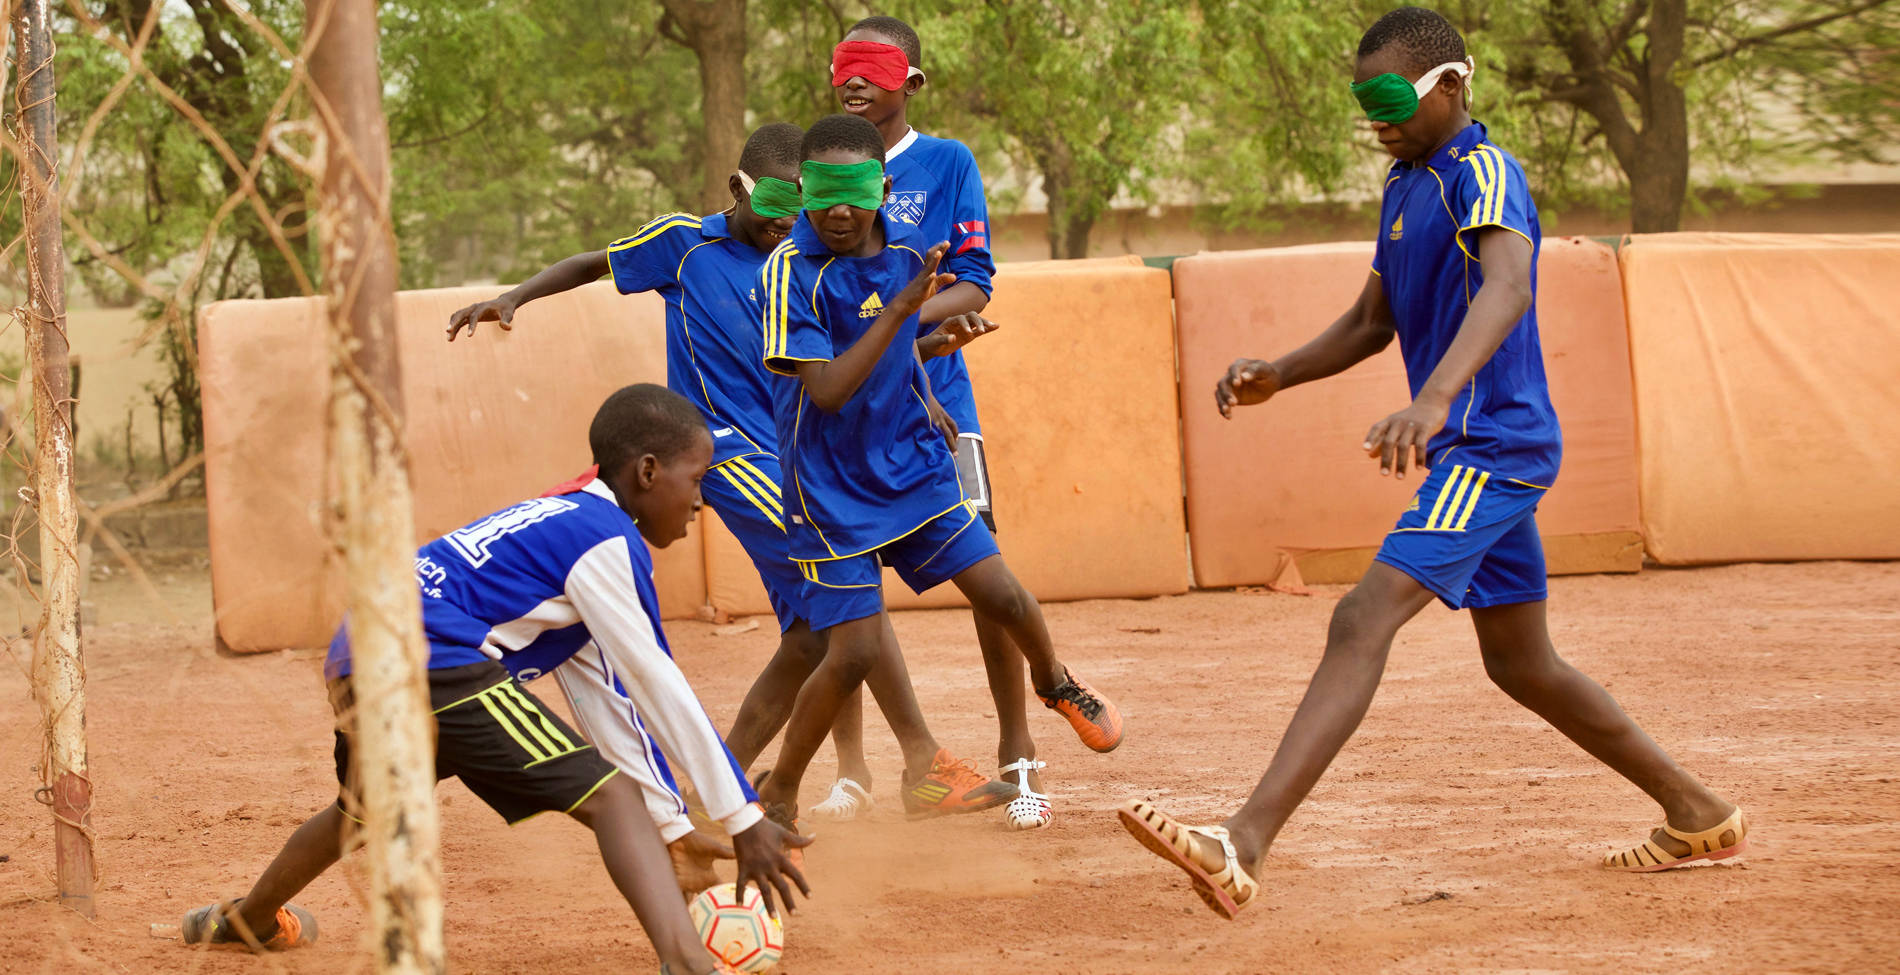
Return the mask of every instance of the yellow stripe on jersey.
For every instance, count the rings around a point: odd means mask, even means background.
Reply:
[[[1502,219],[1503,204],[1507,185],[1505,169],[1501,155],[1493,147],[1478,145],[1466,157],[1466,161],[1473,169],[1480,191],[1478,199],[1474,203],[1466,228],[1494,225]]]
[[[1477,505],[1481,494],[1489,478],[1489,472],[1482,472],[1473,486],[1467,503],[1455,526],[1454,531],[1463,532]]]
[[[791,272],[791,260],[800,252],[788,241],[780,245],[768,258],[763,274],[765,293],[762,312],[765,358],[770,359],[784,356],[787,349],[787,297]]]
[[[748,481],[724,464],[715,469],[737,490],[782,531],[785,529],[781,519],[782,509],[777,510],[757,495]]]
[[[1454,466],[1450,474],[1439,491],[1425,527],[1428,531],[1434,528],[1447,499],[1447,495],[1462,473],[1462,466]]]
[[[609,248],[610,252],[622,251],[643,244],[676,227],[701,228],[701,218],[685,213],[673,213],[656,218],[642,227],[633,234],[611,244]]]

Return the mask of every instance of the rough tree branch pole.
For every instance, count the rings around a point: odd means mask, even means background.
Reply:
[[[57,167],[58,155],[50,16],[47,0],[18,0],[12,21],[19,78],[15,104],[23,127],[22,196],[29,281],[25,333],[33,390],[36,507],[40,534],[42,611],[34,645],[33,680],[48,738],[42,772],[55,819],[56,869],[60,903],[93,917],[93,849],[90,831],[91,785],[88,775],[84,702],[85,681],[78,621],[80,574],[75,542],[78,518],[74,494],[70,383],[63,278],[63,252]]]
[[[324,143],[318,217],[329,324],[331,455],[346,572],[357,728],[355,753],[363,792],[365,837],[371,873],[370,940],[378,971],[437,975],[445,970],[431,718],[426,685],[426,655],[414,569],[414,528],[410,485],[400,426],[402,411],[395,313],[396,256],[389,210],[389,150],[377,58],[376,0],[306,0],[312,111]]]

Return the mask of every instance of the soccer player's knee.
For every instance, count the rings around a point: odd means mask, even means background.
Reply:
[[[853,640],[827,650],[826,656],[836,656],[832,664],[839,678],[853,686],[865,680],[874,666],[880,649],[879,643],[874,640]]]
[[[788,631],[782,638],[779,653],[800,664],[808,671],[816,667],[826,657],[826,642],[823,634],[804,631]]]
[[[1482,655],[1487,676],[1502,690],[1514,697],[1543,686],[1553,677],[1558,662],[1553,654],[1484,647]]]
[[[609,820],[619,811],[623,812],[639,800],[636,786],[626,775],[615,774],[602,783],[594,792],[570,811],[569,815],[590,829],[597,829],[599,824]]]
[[[1031,618],[1037,607],[1034,597],[1019,583],[1012,576],[1006,585],[996,587],[994,591],[988,594],[981,609],[984,616],[1007,630],[1026,624]]]
[[[1330,621],[1328,651],[1359,645],[1366,642],[1363,638],[1374,628],[1381,615],[1375,599],[1362,586],[1351,591],[1336,604]]]

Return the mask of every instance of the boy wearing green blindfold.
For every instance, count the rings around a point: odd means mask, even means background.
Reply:
[[[1647,872],[1733,856],[1746,848],[1747,823],[1741,812],[1672,760],[1599,685],[1557,656],[1546,622],[1546,565],[1533,513],[1557,475],[1563,446],[1544,371],[1535,304],[1540,227],[1523,169],[1469,117],[1467,93],[1472,64],[1456,28],[1433,11],[1407,6],[1381,17],[1361,40],[1353,88],[1382,146],[1397,160],[1386,180],[1371,271],[1355,304],[1314,339],[1276,360],[1237,359],[1213,392],[1220,413],[1264,402],[1285,388],[1334,375],[1398,342],[1413,398],[1408,406],[1374,423],[1359,446],[1384,474],[1404,478],[1409,468],[1426,476],[1360,583],[1336,606],[1322,660],[1262,777],[1245,805],[1219,825],[1188,826],[1145,801],[1130,801],[1119,811],[1123,825],[1144,847],[1186,872],[1202,901],[1229,920],[1259,896],[1259,867],[1279,833],[1355,730],[1370,705],[1397,630],[1434,600],[1469,611],[1487,674],[1500,689],[1658,801],[1666,820],[1643,844],[1604,857],[1602,867]],[[1544,843],[1545,855],[1568,844]]]
[[[794,823],[802,777],[847,700],[868,678],[882,705],[879,671],[902,675],[902,660],[891,643],[881,588],[884,567],[891,567],[915,592],[953,582],[977,611],[1000,623],[1024,658],[1034,690],[1092,749],[1105,752],[1120,745],[1122,728],[1117,708],[1059,661],[1035,599],[1009,571],[963,488],[953,449],[958,427],[938,403],[915,344],[918,316],[927,301],[956,279],[939,269],[950,243],[928,239],[882,204],[888,189],[883,138],[870,121],[840,113],[817,121],[806,135],[802,168],[805,214],[759,273],[765,367],[792,380],[773,385],[774,407],[785,470],[790,548],[806,579],[811,626],[826,633],[826,651],[794,694],[777,762],[757,790],[769,816],[788,826]],[[977,809],[1009,802],[1014,792],[987,788],[989,781],[942,750],[899,734],[906,761],[906,810],[922,816]],[[995,326],[972,312],[945,319],[980,334]],[[941,801],[945,790],[974,798],[947,811]]]

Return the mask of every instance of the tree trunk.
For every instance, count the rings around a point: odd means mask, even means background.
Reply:
[[[695,52],[699,67],[702,101],[702,117],[700,203],[709,213],[723,210],[732,204],[728,183],[747,136],[745,116],[747,92],[744,64],[746,53],[746,0],[662,0],[668,23],[662,23],[662,33]]]
[[[1047,201],[1047,234],[1051,259],[1074,259],[1088,257],[1089,242],[1096,211],[1086,206],[1081,194],[1086,191],[1076,187],[1069,153],[1066,147],[1056,142],[1031,149],[1043,173],[1043,188]]]
[[[1636,234],[1679,230],[1682,211],[1686,201],[1690,165],[1686,94],[1674,76],[1683,51],[1686,20],[1685,0],[1653,0],[1648,20],[1644,75],[1641,80],[1643,125],[1632,164],[1626,168],[1631,190],[1631,226]]]
[[[426,677],[427,656],[413,566],[415,532],[409,475],[401,438],[402,404],[395,318],[396,250],[390,214],[390,155],[377,58],[376,0],[308,0],[305,36],[316,39],[308,58],[315,113],[326,134],[317,216],[329,326],[331,458],[348,595],[348,635],[353,653],[354,761],[370,870],[370,943],[377,973],[439,975],[446,969],[430,705]]]
[[[91,796],[85,722],[85,678],[79,628],[80,572],[77,539],[71,380],[64,289],[52,31],[47,0],[22,0],[12,13],[19,79],[15,105],[22,123],[25,158],[19,160],[28,275],[28,304],[24,318],[28,362],[32,376],[35,457],[33,494],[39,528],[42,579],[41,614],[34,636],[32,683],[41,706],[46,742],[42,793],[53,809],[57,884],[61,904],[93,918],[93,848],[90,823]]]

